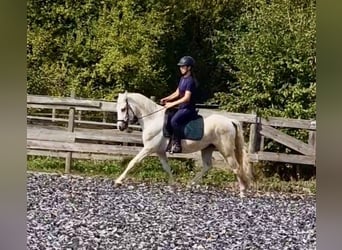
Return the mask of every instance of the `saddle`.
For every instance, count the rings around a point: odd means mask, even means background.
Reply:
[[[201,115],[197,115],[194,119],[191,120],[183,126],[181,135],[181,139],[197,140],[201,140],[203,136],[204,132],[204,121],[202,116]],[[171,126],[168,121],[170,121],[172,116],[176,113],[177,109],[170,109],[165,112],[163,130],[163,135],[168,138],[172,137],[172,130]]]

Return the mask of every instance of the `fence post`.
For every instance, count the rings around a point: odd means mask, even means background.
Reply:
[[[81,118],[82,114],[82,111],[80,110],[78,110],[78,120],[81,121],[82,117]]]
[[[309,131],[309,135],[308,142],[309,145],[313,146],[314,150],[316,149],[316,131]],[[316,121],[312,121],[311,123],[312,127],[314,125],[316,125]]]
[[[103,117],[102,118],[103,123],[106,123],[107,121],[107,113],[108,112],[104,111],[102,113]]]
[[[54,108],[52,108],[52,120],[54,123],[56,116],[56,109]]]
[[[259,149],[257,150],[261,151],[264,151],[265,139],[265,138],[262,134],[261,136],[259,132],[261,125],[262,127],[261,122],[258,126],[258,134],[260,137],[260,142]]]
[[[251,112],[254,114],[255,114],[255,123],[253,123],[250,125],[250,129],[249,146],[249,150],[248,148],[249,154],[252,154],[260,150],[261,137],[259,132],[260,124],[260,117],[257,116],[255,112]]]
[[[68,132],[74,132],[74,127],[75,111],[75,107],[70,107],[69,112],[68,128]],[[65,169],[65,173],[68,174],[70,173],[70,169],[72,164],[72,152],[67,152],[66,156]],[[75,98],[75,91],[74,88],[71,92],[71,98]]]

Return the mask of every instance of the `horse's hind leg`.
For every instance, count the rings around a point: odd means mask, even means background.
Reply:
[[[171,186],[174,182],[173,173],[172,175],[171,169],[167,161],[166,153],[164,152],[158,152],[157,154],[164,170],[169,174],[169,183]]]
[[[231,168],[236,175],[238,180],[240,192],[240,196],[243,197],[245,196],[245,191],[247,187],[247,183],[244,177],[243,173],[241,173],[241,168],[240,170],[239,165],[234,155],[233,156],[225,157],[227,163]]]
[[[201,150],[202,162],[203,166],[201,171],[197,173],[195,177],[193,179],[190,184],[193,185],[195,185],[199,183],[199,181],[201,181],[203,177],[209,170],[212,166],[212,154],[214,149],[213,145],[208,147]]]

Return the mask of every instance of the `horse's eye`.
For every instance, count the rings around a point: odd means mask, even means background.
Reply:
[[[121,107],[121,112],[124,112],[126,109],[126,107],[122,108]]]

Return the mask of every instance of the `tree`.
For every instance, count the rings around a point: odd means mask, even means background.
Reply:
[[[74,1],[70,0],[60,1],[45,0],[43,5],[40,1],[30,0],[28,4],[28,40],[27,45],[28,77],[28,93],[33,94],[60,95],[69,95],[71,87],[77,89],[77,94],[84,97],[105,98],[111,98],[124,89],[141,92],[147,96],[164,89],[166,84],[163,74],[164,68],[159,58],[162,50],[159,46],[161,36],[166,30],[164,18],[164,12],[160,12],[152,8],[151,1],[139,1],[127,0],[115,2],[107,0],[101,1],[90,0]]]
[[[216,94],[216,100],[227,110],[243,112],[249,112],[253,110],[265,116],[269,115],[296,118],[314,118],[316,109],[315,103],[316,91],[316,82],[315,78],[316,64],[315,47],[316,49],[315,34],[315,2],[310,0],[304,1],[287,0],[265,1],[249,1],[245,2],[243,13],[234,26],[234,31],[228,30],[217,33],[216,41],[225,40],[225,43],[216,42],[216,47],[221,53],[217,55],[226,71],[234,75],[235,81],[229,83],[231,89]]]

